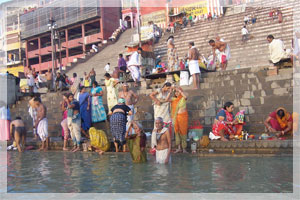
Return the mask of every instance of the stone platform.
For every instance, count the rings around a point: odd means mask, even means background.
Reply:
[[[293,154],[293,140],[256,140],[234,141],[227,141],[227,142],[212,140],[206,149],[197,144],[197,154],[208,154],[206,153],[213,154]],[[50,150],[62,150],[63,142],[62,138],[56,137],[51,137],[50,142]],[[26,142],[26,146],[33,146],[37,150],[42,143],[39,141],[34,141],[33,138],[28,138]],[[148,153],[151,146],[149,138],[147,140],[147,151]],[[175,141],[172,141],[172,149],[175,150]],[[6,143],[1,143],[1,148],[5,148]],[[69,139],[69,146],[72,146],[72,141]],[[109,151],[112,152],[113,142]],[[188,141],[188,151],[190,148],[190,144]],[[11,145],[11,142],[8,142],[7,145]],[[213,152],[209,153],[212,148]]]

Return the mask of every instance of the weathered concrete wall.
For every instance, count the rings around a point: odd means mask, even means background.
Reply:
[[[207,73],[202,75],[203,79],[200,90],[192,90],[188,87],[182,87],[188,95],[188,106],[190,123],[194,120],[199,120],[205,126],[205,133],[209,133],[214,119],[217,112],[223,105],[226,101],[232,101],[235,106],[235,113],[242,109],[246,110],[246,124],[245,129],[252,133],[260,133],[264,131],[264,127],[263,122],[270,112],[274,111],[277,107],[282,106],[292,113],[293,109],[293,78],[292,69],[284,69],[280,70],[278,75],[268,76],[266,70],[257,68],[253,69],[248,68],[230,71]],[[42,95],[42,99],[48,108],[49,130],[52,136],[59,136],[61,133],[60,120],[61,122],[61,113],[59,103],[62,98],[61,94],[52,93],[50,94]],[[143,87],[136,91],[139,95],[140,99],[137,105],[137,112],[136,116],[142,123],[145,129],[149,130],[153,128],[153,109],[152,102],[149,96],[153,89],[147,89]],[[28,114],[27,101],[29,99],[25,99],[12,108],[12,116],[21,115],[26,121],[30,128],[32,122]],[[104,129],[108,129],[109,125],[104,123],[100,123],[95,126]],[[106,105],[106,95],[104,95],[104,102]]]
[[[19,90],[19,88],[16,84],[16,77],[9,75],[0,75],[0,100],[5,102],[9,105],[11,105],[15,103],[17,99],[17,95]]]

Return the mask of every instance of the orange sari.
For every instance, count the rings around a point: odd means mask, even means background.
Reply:
[[[281,118],[276,114],[276,119],[282,129],[286,128],[288,125],[288,123],[290,120],[291,115],[287,112],[285,108],[279,107],[276,111],[277,114],[278,110],[283,110],[285,115],[283,116],[285,117]]]
[[[188,112],[186,111],[182,113],[178,113],[179,110],[183,108],[186,108],[186,101],[181,95],[177,97],[172,99],[171,106],[171,114],[174,127],[175,133],[179,133],[182,135],[187,135],[188,131]]]

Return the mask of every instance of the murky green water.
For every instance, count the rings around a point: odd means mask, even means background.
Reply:
[[[8,180],[7,192],[10,193],[20,192],[25,193],[85,193],[89,192],[98,193],[128,193],[126,192],[137,193],[145,192],[154,193],[186,193],[190,192],[199,193],[213,193],[220,192],[225,193],[232,192],[245,193],[252,192],[256,193],[267,192],[292,192],[293,172],[293,161],[291,156],[285,157],[198,157],[187,155],[178,155],[172,157],[172,163],[168,165],[160,165],[155,163],[153,156],[148,155],[149,162],[145,164],[132,164],[130,154],[109,154],[101,156],[94,153],[46,152],[26,152],[22,154],[15,152],[8,152]]]

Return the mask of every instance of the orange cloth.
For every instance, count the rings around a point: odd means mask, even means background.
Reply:
[[[186,107],[186,103],[185,99],[181,99],[183,98],[181,95],[177,97],[172,99],[171,106],[171,116],[172,116],[175,133],[179,133],[182,135],[187,135],[188,129],[188,112],[178,113],[179,107]],[[180,104],[182,105],[179,105]]]
[[[278,122],[281,128],[284,129],[286,127],[287,127],[289,120],[291,116],[290,115],[286,110],[285,108],[279,107],[276,111],[277,114],[278,110],[283,110],[285,115],[283,116],[285,117],[281,118],[276,114],[276,119]]]
[[[175,133],[180,133],[182,135],[187,135],[188,131],[188,112],[184,112],[184,113],[177,114],[176,120],[174,125],[174,129]]]

